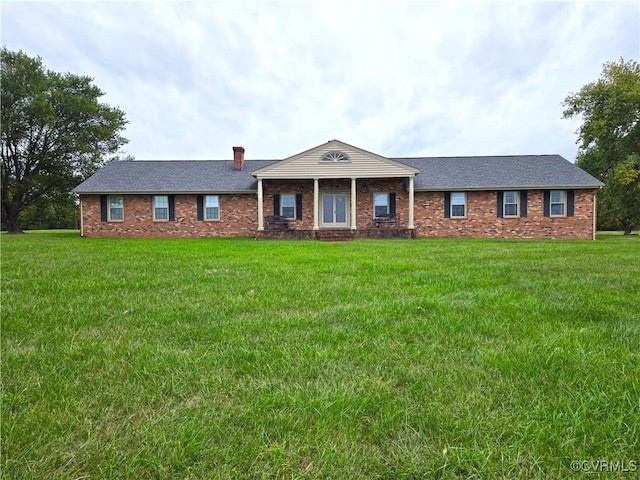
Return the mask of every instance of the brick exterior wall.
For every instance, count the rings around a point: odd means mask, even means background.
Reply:
[[[175,195],[175,221],[153,221],[153,195],[124,195],[124,221],[101,222],[100,195],[81,195],[82,207],[83,235],[89,237],[137,237],[142,238],[179,237],[219,237],[254,236],[257,229],[257,195],[244,194],[246,195],[219,195],[220,213],[220,220],[197,221],[197,195]]]
[[[592,239],[595,190],[575,190],[574,217],[543,217],[543,190],[528,191],[527,216],[520,218],[497,218],[497,191],[467,192],[467,218],[444,218],[444,192],[415,192],[414,223],[416,237],[445,237],[568,238]],[[83,234],[88,237],[218,237],[255,236],[257,231],[257,194],[228,195],[220,194],[220,221],[197,221],[197,195],[175,195],[175,221],[153,221],[153,195],[124,195],[124,222],[101,222],[99,195],[82,195]],[[396,192],[396,211],[400,216],[400,228],[408,228],[408,194],[404,179],[358,179],[357,184],[357,229],[362,230],[375,228],[373,216],[373,194],[377,192]],[[264,181],[264,216],[273,215],[273,194],[302,194],[302,219],[289,221],[290,228],[298,230],[313,230],[313,180],[275,181]],[[338,191],[351,194],[351,183],[349,179],[319,181],[320,193]]]
[[[357,228],[375,228],[374,221],[374,215],[373,194],[381,192],[396,192],[396,212],[400,215],[401,227],[406,227],[408,223],[408,194],[404,186],[404,179],[376,179],[370,180],[358,179],[356,183],[356,204]],[[263,183],[263,206],[265,216],[274,214],[273,199],[274,194],[302,194],[302,220],[290,220],[289,224],[291,228],[300,229],[313,229],[313,201],[314,197],[313,186],[313,180],[301,180],[297,181],[283,180],[270,180]],[[351,179],[328,179],[319,181],[320,194],[318,202],[322,202],[321,194],[337,192],[351,193]],[[347,208],[349,217],[351,213],[351,207],[348,203]]]
[[[463,237],[534,238],[547,238],[560,239],[564,238],[591,239],[593,232],[593,214],[595,190],[574,190],[574,217],[545,217],[543,212],[544,190],[529,190],[527,196],[527,216],[519,218],[497,218],[497,191],[467,191],[467,218],[444,218],[444,192],[415,192],[414,222],[417,237]]]

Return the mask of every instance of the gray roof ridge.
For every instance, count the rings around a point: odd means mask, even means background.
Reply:
[[[437,159],[458,158],[464,159],[475,158],[503,158],[526,157],[556,156],[562,157],[562,155],[555,153],[547,153],[543,154],[511,154],[489,155],[453,155],[437,156],[395,157],[387,157],[393,159],[405,159],[409,160],[414,159],[418,160],[422,159],[439,158]]]
[[[133,160],[114,160],[107,163],[118,163],[141,162],[232,162],[234,159],[135,159]],[[251,162],[280,161],[280,159],[245,159],[244,162]]]
[[[392,160],[397,160],[401,159],[406,160],[443,159],[470,159],[493,158],[541,157],[554,156],[564,157],[557,153],[546,153],[542,154],[510,154],[488,155],[448,155],[440,156],[436,155],[426,156],[418,156],[386,157]],[[107,163],[144,162],[156,162],[160,163],[165,162],[232,162],[234,159],[135,159],[133,160],[116,160]],[[245,159],[244,162],[277,162],[283,159],[265,159]]]

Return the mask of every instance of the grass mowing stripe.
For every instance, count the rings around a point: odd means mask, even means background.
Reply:
[[[640,244],[637,237],[602,235],[597,242],[457,239],[398,241],[356,241],[343,244],[217,239],[190,240],[82,239],[74,232],[29,233],[22,236],[2,236],[2,464],[5,478],[159,478],[299,477],[364,478],[544,478],[569,476],[571,460],[640,460],[640,371],[637,346],[640,338]]]

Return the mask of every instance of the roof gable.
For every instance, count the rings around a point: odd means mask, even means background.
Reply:
[[[273,164],[251,172],[254,177],[264,179],[356,178],[407,177],[412,177],[420,173],[419,169],[353,146],[337,140],[332,140],[326,143],[295,155]],[[323,160],[328,154],[331,158],[327,157],[328,162]]]

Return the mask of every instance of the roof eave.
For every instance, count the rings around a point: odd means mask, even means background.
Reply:
[[[354,178],[354,176],[338,172],[334,174],[314,175],[298,175],[284,176],[280,175],[274,176],[263,175],[259,174],[255,175],[256,179],[269,180],[312,180],[316,178],[321,179],[331,179]],[[400,172],[396,174],[386,174],[382,176],[374,173],[370,174],[363,174],[354,175],[356,179],[394,178],[405,178],[414,177],[421,172],[417,171],[418,172]],[[253,175],[256,172],[252,172]]]
[[[71,192],[81,195],[188,195],[211,194],[257,194],[257,189],[243,190],[200,190],[178,191],[119,191],[78,191],[74,190]]]
[[[416,187],[414,191],[423,191],[427,192],[432,191],[496,191],[519,190],[542,190],[546,189],[567,190],[592,189],[601,189],[605,184],[601,184],[599,185],[525,185],[521,186],[515,185],[503,186],[505,185],[497,186],[467,187],[459,186],[435,187]]]

